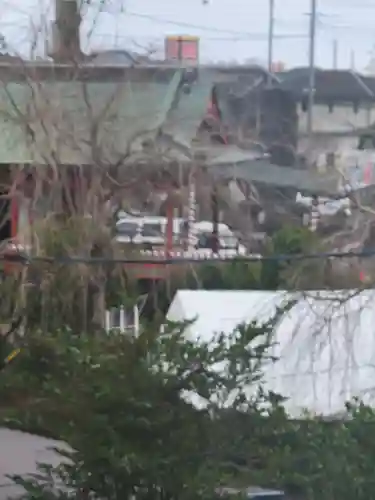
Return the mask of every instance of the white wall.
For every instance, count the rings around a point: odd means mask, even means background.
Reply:
[[[313,112],[313,127],[314,131],[325,132],[347,132],[351,131],[355,128],[369,126],[375,119],[375,109],[365,109],[364,107],[360,108],[355,113],[353,106],[348,104],[349,105],[334,106],[331,113],[327,105],[315,105]],[[308,114],[301,109],[298,110],[299,120],[299,132],[302,134],[307,132],[307,122]]]
[[[299,133],[301,136],[298,143],[298,149],[301,154],[308,154],[310,161],[316,161],[321,154],[332,152],[336,152],[356,148],[358,143],[358,138],[354,137],[337,137],[329,134],[352,132],[354,129],[368,126],[375,121],[375,108],[371,109],[359,108],[357,114],[354,110],[352,105],[348,105],[334,106],[331,113],[327,105],[315,105],[313,113],[313,131],[319,134],[314,137],[313,148],[305,135],[307,132],[307,120],[308,114],[301,109],[298,110],[299,120]]]

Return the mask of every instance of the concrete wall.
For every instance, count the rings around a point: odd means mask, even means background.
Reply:
[[[313,112],[313,129],[317,132],[349,132],[356,128],[368,126],[375,121],[375,108],[369,109],[359,108],[357,112],[354,110],[353,106],[348,104],[349,105],[334,106],[331,112],[327,105],[315,105]],[[301,106],[298,110],[299,126],[299,133],[302,134],[307,132],[307,120],[308,114],[301,109]]]
[[[353,132],[355,129],[365,127],[375,122],[375,108],[369,109],[362,107],[356,112],[352,105],[348,105],[334,106],[331,112],[328,106],[324,105],[315,105],[313,113],[313,130],[317,135],[314,136],[313,144],[311,145],[306,137],[307,129],[307,112],[303,111],[300,106],[298,110],[298,124],[299,134],[298,151],[303,154],[307,155],[311,161],[316,161],[321,155],[331,152],[338,152],[357,148],[358,140],[354,133],[353,136],[337,137],[337,134],[343,134]]]

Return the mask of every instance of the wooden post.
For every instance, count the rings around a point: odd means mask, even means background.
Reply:
[[[218,190],[216,185],[214,185],[212,191],[211,195],[212,217],[213,226],[212,237],[212,250],[214,254],[219,253],[220,246],[219,235],[219,213],[218,194]]]

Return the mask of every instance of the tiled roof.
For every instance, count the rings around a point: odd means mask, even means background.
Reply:
[[[375,84],[372,89],[368,87],[366,82],[362,76],[350,70],[329,70],[315,69],[315,100],[361,102],[375,101]],[[281,87],[292,91],[300,98],[307,93],[309,86],[309,68],[296,68],[279,75],[281,80]]]

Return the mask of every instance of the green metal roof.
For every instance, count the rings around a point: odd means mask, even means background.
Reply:
[[[8,83],[0,88],[0,125],[1,129],[0,150],[0,162],[77,163],[91,163],[92,161],[117,162],[126,154],[129,145],[134,138],[155,136],[163,123],[174,99],[181,77],[181,69],[176,69],[159,79],[154,79],[137,81],[133,79],[115,82],[104,82],[58,81]]]
[[[186,147],[191,147],[192,140],[196,137],[197,131],[207,112],[208,105],[211,98],[213,86],[217,78],[217,71],[206,69],[200,69],[196,81],[187,88],[183,86],[179,88],[175,103],[167,115],[166,120],[163,126],[163,132],[172,136],[176,142]]]
[[[120,75],[116,75],[115,81],[102,78],[98,81],[88,80],[53,80],[50,75],[41,80],[33,79],[9,83],[0,88],[0,126],[3,130],[0,146],[0,162],[34,162],[43,164],[64,163],[71,164],[92,163],[100,160],[107,164],[117,162],[125,155],[130,144],[134,144],[134,138],[142,139],[153,138],[159,133],[172,139],[172,143],[189,149],[206,112],[214,82],[219,78],[215,69],[199,69],[196,80],[186,88],[182,83],[183,68],[145,68],[129,68]],[[1,119],[6,115],[8,119]]]
[[[26,113],[27,99],[23,87],[18,84],[7,86],[0,85],[0,163],[21,163],[30,157],[30,151],[27,144],[26,138],[27,120],[25,120]]]
[[[32,163],[49,164],[54,163],[81,164],[99,161],[107,164],[120,162],[135,137],[142,139],[158,137],[161,146],[169,147],[183,161],[190,161],[186,151],[194,152],[192,141],[206,112],[214,82],[226,79],[213,68],[200,68],[195,81],[187,88],[182,85],[183,68],[157,68],[139,67],[131,68],[106,79],[102,69],[97,75],[99,80],[79,78],[67,80],[48,78],[19,81],[0,85],[0,163]],[[207,157],[207,163],[213,175],[219,178],[242,178],[247,181],[294,188],[328,195],[337,193],[338,175],[329,176],[306,171],[272,165],[268,160],[255,159],[253,152],[231,147],[211,147]],[[173,141],[163,143],[163,135]],[[184,148],[172,147],[177,144]]]

